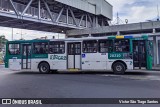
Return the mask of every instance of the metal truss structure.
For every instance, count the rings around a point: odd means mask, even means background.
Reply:
[[[97,26],[107,26],[108,24],[108,20],[106,17],[92,14],[70,6],[66,5],[54,0],[0,0],[0,26],[18,28],[34,30],[46,31],[51,32],[56,32],[61,33],[73,29],[80,29],[89,28]]]

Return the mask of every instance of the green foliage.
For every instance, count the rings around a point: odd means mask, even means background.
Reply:
[[[3,58],[3,54],[4,53],[0,52],[0,62]]]
[[[4,35],[1,35],[0,38],[0,53],[5,47],[5,45],[8,40],[6,39]],[[0,58],[1,60],[1,55]]]
[[[1,35],[0,38],[0,46],[4,46],[5,44],[8,40],[6,39],[4,35]]]

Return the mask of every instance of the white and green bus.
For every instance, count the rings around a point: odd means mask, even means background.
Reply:
[[[51,70],[60,72],[63,71],[71,72],[72,71],[105,71],[112,70],[116,74],[124,74],[126,70],[141,69],[145,69],[149,70],[152,69],[152,43],[148,40],[148,36],[144,35],[139,35],[135,36],[120,36],[98,37],[76,38],[71,38],[58,40],[52,39],[54,40],[29,40],[7,41],[6,48],[5,67],[13,70],[32,71],[37,71],[43,73],[49,73]]]

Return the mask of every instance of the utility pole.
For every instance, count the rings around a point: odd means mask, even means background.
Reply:
[[[21,41],[22,39],[22,28],[21,30]]]
[[[159,5],[157,3],[157,21],[159,21],[160,20],[159,17],[160,19],[159,14]]]
[[[12,29],[12,42],[13,40],[13,27]]]
[[[117,14],[117,25],[119,25],[120,21],[118,11]]]

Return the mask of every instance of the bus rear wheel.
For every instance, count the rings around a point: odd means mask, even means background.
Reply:
[[[120,75],[125,73],[126,69],[125,70],[125,65],[124,64],[120,62],[116,62],[113,66],[114,75],[115,74],[119,74]]]
[[[48,63],[44,62],[42,62],[41,64],[40,62],[39,68],[39,72],[45,74],[49,73],[50,71],[50,67]]]

